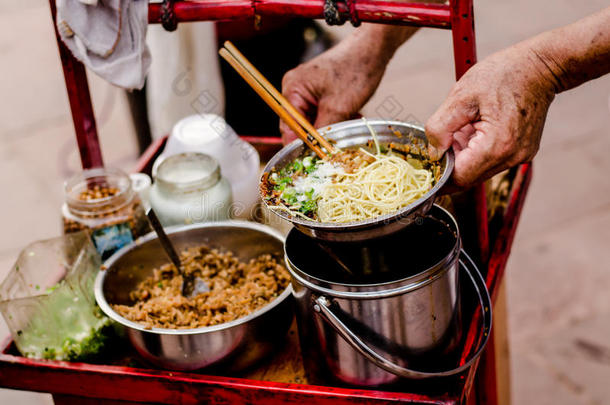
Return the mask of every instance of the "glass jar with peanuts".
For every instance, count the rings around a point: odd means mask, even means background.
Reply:
[[[104,260],[109,257],[117,250],[130,243],[150,230],[143,206],[138,195],[134,192],[129,176],[118,169],[106,168],[96,168],[86,170],[74,176],[65,183],[65,202],[62,207],[63,225],[64,234],[87,229],[96,248]]]

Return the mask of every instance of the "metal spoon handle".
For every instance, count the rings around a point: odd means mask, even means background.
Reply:
[[[181,262],[179,256],[173,246],[170,240],[165,232],[163,227],[155,213],[151,207],[147,212],[147,216],[152,226],[156,233],[163,248],[172,262],[180,273],[182,273],[181,268]]]

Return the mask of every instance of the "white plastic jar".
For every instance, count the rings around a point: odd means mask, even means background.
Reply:
[[[150,193],[150,203],[163,225],[166,226],[231,219],[232,192],[230,183],[222,176],[219,164],[213,157],[200,153],[189,152],[175,155],[166,158],[158,167]]]
[[[258,189],[260,169],[260,161],[258,153],[254,147],[241,139],[222,117],[211,114],[198,114],[186,117],[175,124],[165,146],[164,150],[154,163],[152,171],[154,177],[161,163],[167,158],[175,154],[189,152],[200,152],[214,157],[219,163],[223,176],[231,183],[234,203],[233,212],[234,216],[243,219],[249,219],[253,214],[260,197]]]

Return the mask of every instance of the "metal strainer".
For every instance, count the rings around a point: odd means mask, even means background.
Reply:
[[[411,224],[416,217],[425,214],[432,206],[438,192],[447,181],[452,173],[454,165],[454,158],[453,151],[449,150],[440,161],[441,169],[440,175],[435,184],[424,196],[405,207],[393,213],[366,220],[346,223],[324,223],[312,220],[307,220],[295,217],[286,212],[273,210],[274,214],[290,222],[300,231],[314,238],[329,241],[364,241],[393,233]],[[366,120],[377,134],[380,143],[385,144],[391,142],[395,143],[410,144],[421,148],[427,146],[427,141],[424,130],[421,126],[413,124],[379,119]],[[331,125],[318,130],[326,138],[333,141],[340,148],[366,145],[372,138],[364,120],[357,119]],[[305,147],[302,141],[296,139],[277,153],[266,165],[264,172],[270,172],[274,168],[282,168],[304,153]]]

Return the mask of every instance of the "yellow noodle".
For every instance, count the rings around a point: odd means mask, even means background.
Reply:
[[[340,173],[335,176],[334,181],[323,188],[318,203],[317,212],[320,222],[330,222],[341,223],[364,220],[398,211],[421,197],[432,187],[433,181],[432,173],[425,169],[417,169],[401,157],[390,154],[381,154],[376,135],[371,127],[366,123],[373,137],[376,147],[376,156],[364,150],[362,151],[375,159],[375,161],[358,169],[352,173]]]

